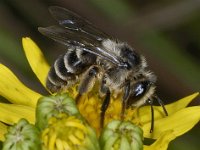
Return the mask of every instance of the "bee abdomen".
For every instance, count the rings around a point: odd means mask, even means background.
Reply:
[[[76,51],[68,51],[64,56],[64,64],[67,69],[70,73],[77,74],[79,74],[83,72],[87,65],[82,62],[80,58],[78,58]]]
[[[60,56],[55,62],[54,65],[55,71],[58,77],[65,81],[71,80],[75,79],[75,75],[68,70],[65,65],[64,60],[64,56]]]
[[[66,86],[67,85],[67,81],[62,80],[56,73],[55,68],[53,65],[50,69],[50,71],[49,71],[46,83],[47,88],[52,92],[53,92],[53,93],[58,91],[60,90],[62,86]]]
[[[47,81],[46,85],[49,90],[54,93],[59,91],[66,87],[67,87],[77,82],[77,77],[87,69],[91,62],[89,63],[88,61],[84,61],[82,57],[83,54],[79,52],[79,56],[77,53],[77,50],[69,49],[65,54],[61,56],[56,60],[54,64],[51,68],[48,74]]]
[[[51,68],[48,74],[47,81],[46,80],[46,85],[49,90],[54,93],[60,91],[63,87],[67,87],[70,82],[71,85],[71,81],[75,81],[76,80],[76,76],[73,72],[72,74],[65,65],[64,60],[64,56],[66,55],[63,55],[61,56],[56,60],[54,64]]]

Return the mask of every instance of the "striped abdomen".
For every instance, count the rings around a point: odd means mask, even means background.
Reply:
[[[66,88],[74,84],[78,81],[78,77],[91,65],[95,63],[96,57],[94,55],[81,50],[82,49],[72,48],[74,49],[69,49],[68,52],[61,56],[55,61],[54,65],[52,65],[50,71],[49,71],[46,83],[47,88],[53,93],[58,92],[64,88]]]

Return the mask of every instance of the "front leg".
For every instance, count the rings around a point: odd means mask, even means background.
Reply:
[[[130,93],[130,83],[128,80],[125,84],[124,89],[124,94],[122,100],[122,104],[121,115],[121,119],[124,120],[125,109],[127,108],[127,103]]]

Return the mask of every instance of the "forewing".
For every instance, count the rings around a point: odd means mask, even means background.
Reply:
[[[60,25],[71,30],[76,30],[94,38],[99,41],[103,41],[101,40],[106,39],[111,38],[111,37],[99,30],[95,27],[88,21],[84,19],[80,16],[64,8],[56,6],[53,6],[49,8],[49,10],[53,17],[57,20]]]
[[[70,46],[79,47],[83,50],[96,55],[105,59],[117,65],[119,65],[119,60],[115,55],[111,54],[102,48],[102,46],[101,41],[99,41],[93,38],[84,35],[86,34],[77,30],[72,30],[68,28],[64,28],[61,26],[51,26],[45,28],[39,27],[38,29],[41,33],[50,38],[60,43],[70,47]]]
[[[96,40],[94,40],[90,38],[88,38],[82,34],[75,30],[72,30],[64,28],[60,26],[58,26],[54,25],[56,26],[44,27],[46,28],[40,27],[38,29],[39,31],[46,36],[51,38],[56,41],[60,43],[68,46],[72,45],[73,46],[78,46],[83,47],[87,46],[100,45],[100,42]]]

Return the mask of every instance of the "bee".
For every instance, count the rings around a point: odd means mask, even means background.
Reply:
[[[129,107],[140,107],[144,105],[151,105],[151,127],[150,132],[153,132],[154,120],[153,100],[156,99],[163,108],[163,110],[167,116],[167,112],[162,101],[156,96],[155,91],[156,76],[149,69],[148,71],[147,63],[144,56],[139,54],[138,52],[126,43],[117,40],[96,28],[88,21],[76,14],[64,8],[56,6],[53,6],[48,9],[59,25],[50,26],[45,28],[41,27],[38,28],[39,32],[59,43],[65,45],[67,50],[66,53],[58,57],[54,64],[52,65],[47,77],[46,84],[47,87],[53,94],[64,90],[78,83],[79,83],[78,90],[79,96],[91,91],[97,81],[99,82],[99,94],[104,100],[101,107],[101,115],[100,124],[103,128],[105,114],[110,102],[111,95],[116,95],[122,94],[122,103],[121,118],[124,118],[125,109]]]

